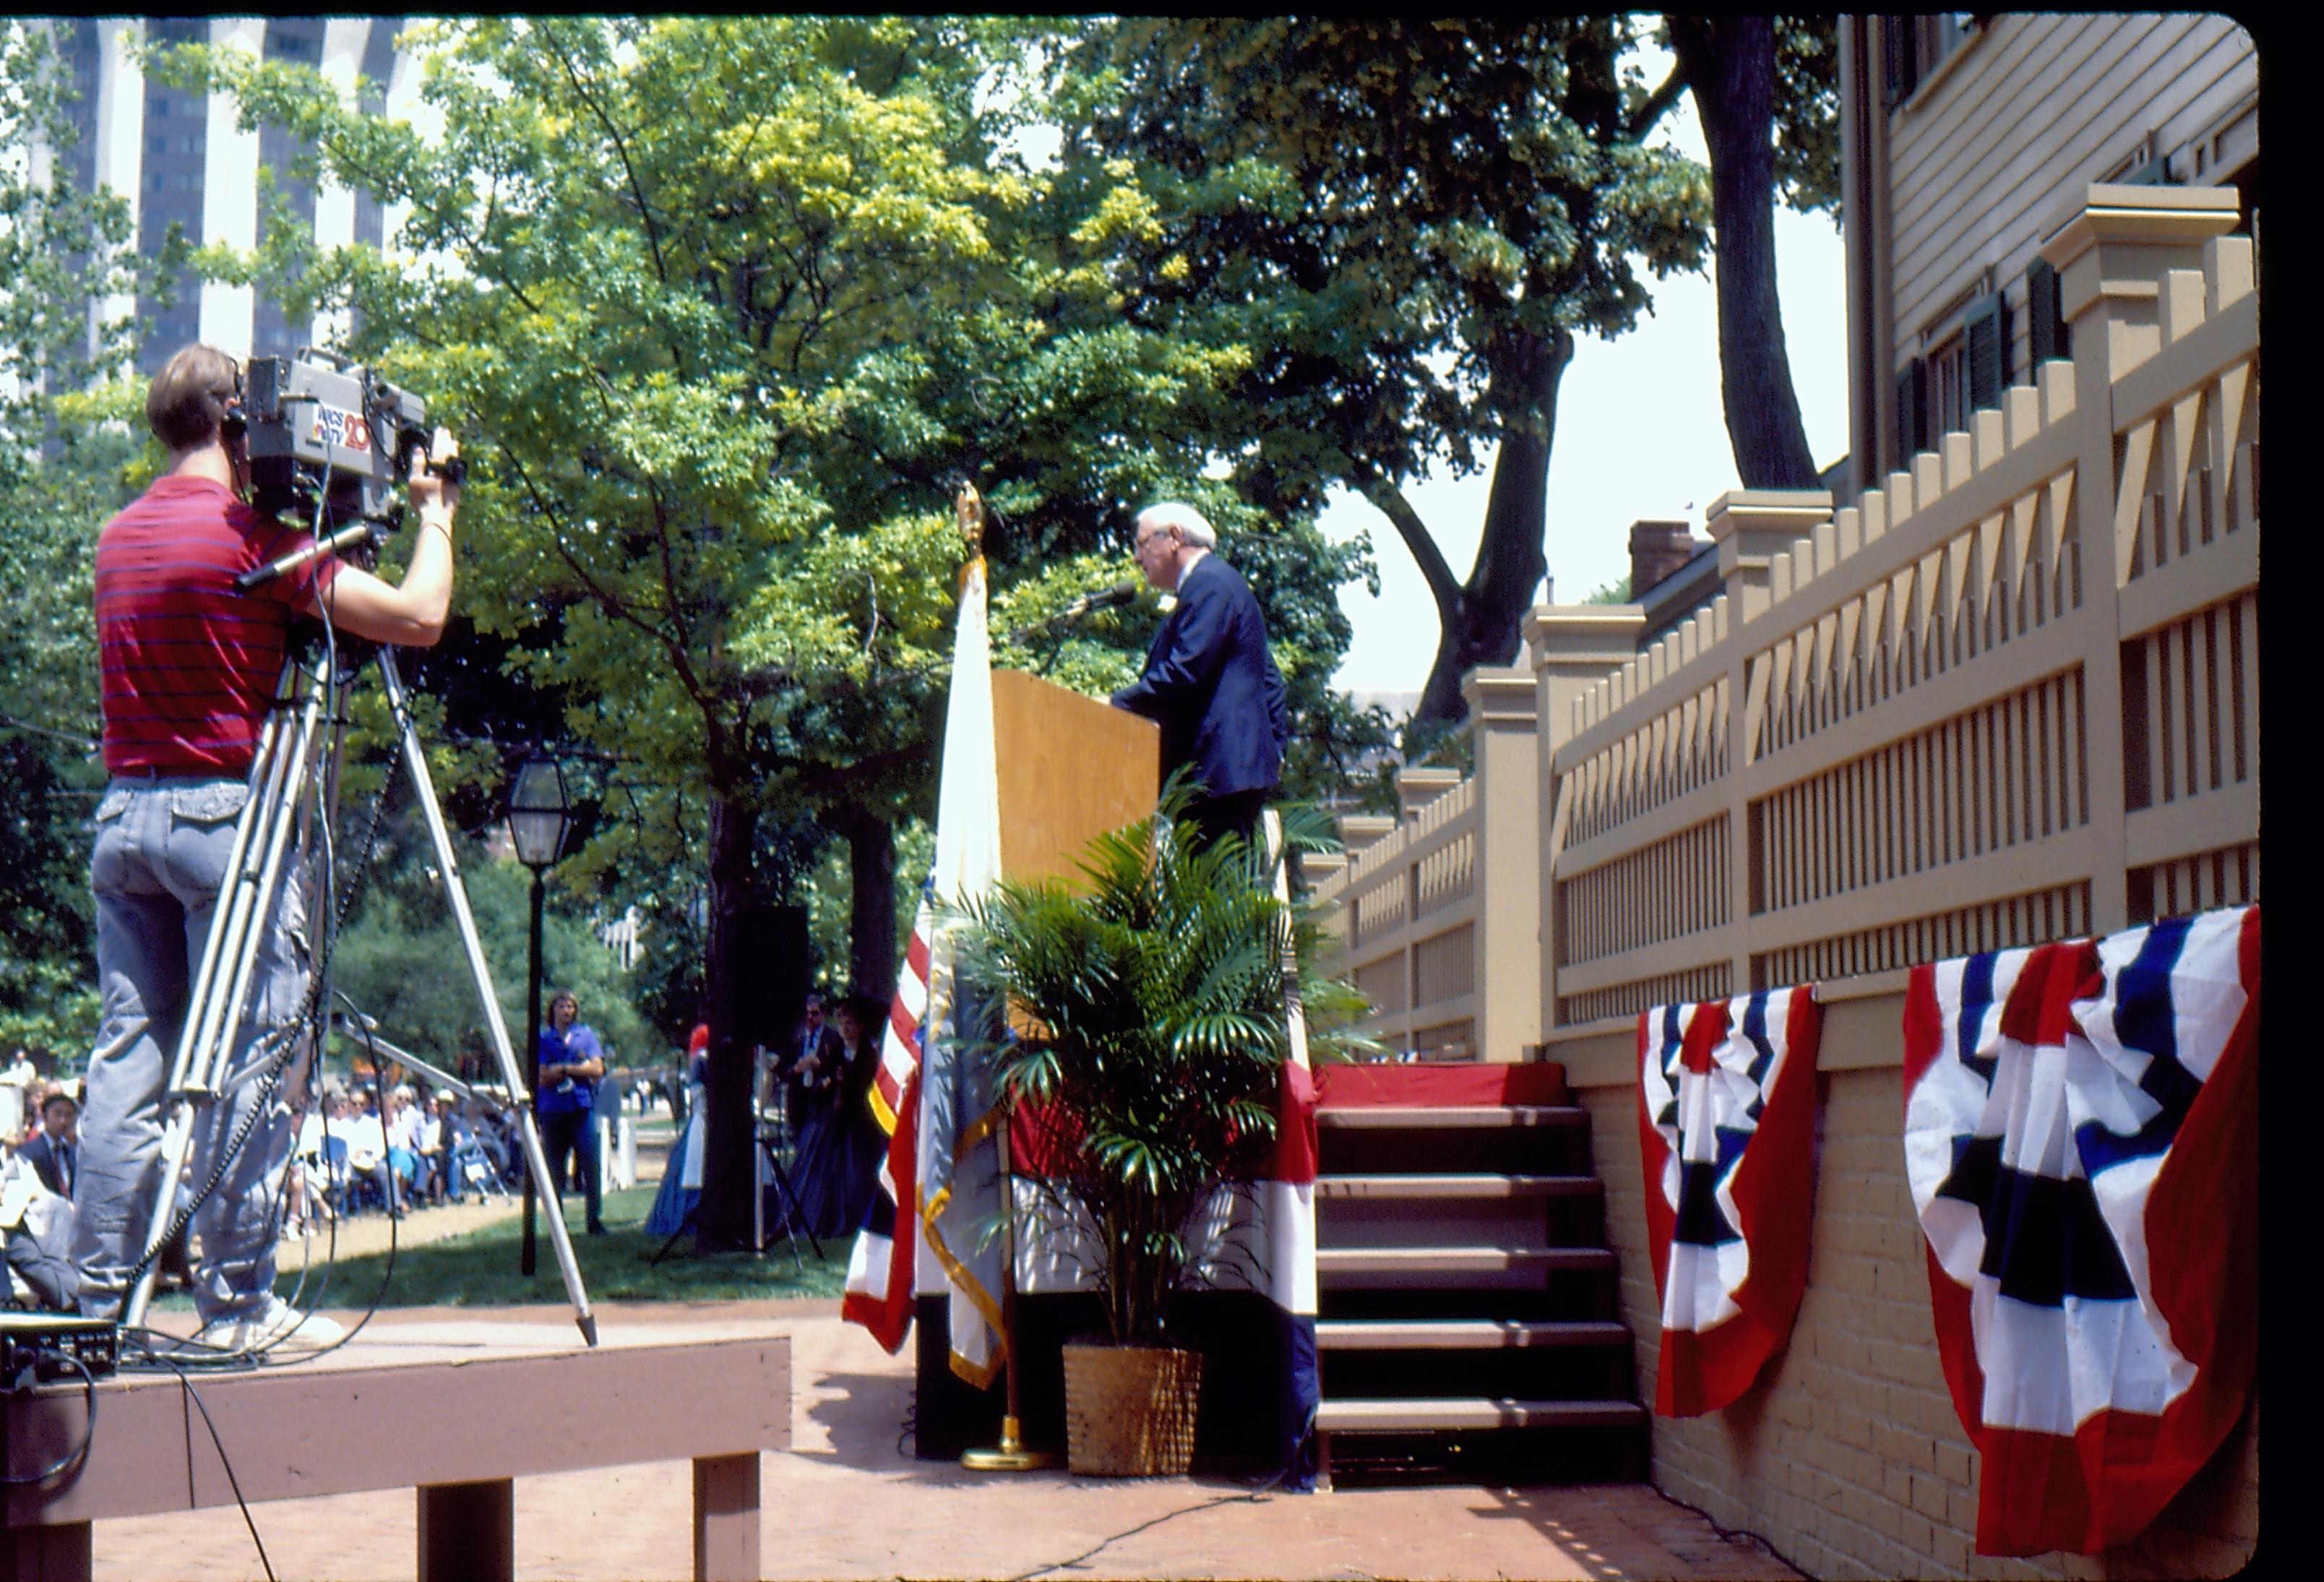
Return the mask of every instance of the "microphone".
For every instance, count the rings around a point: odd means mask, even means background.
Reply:
[[[382,525],[366,520],[355,523],[312,541],[303,549],[294,550],[237,575],[234,580],[235,588],[244,592],[328,555],[384,534]]]
[[[1139,585],[1136,581],[1123,580],[1104,590],[1083,595],[1070,603],[1055,619],[1061,621],[1075,619],[1093,610],[1120,606],[1135,599],[1139,590]]]

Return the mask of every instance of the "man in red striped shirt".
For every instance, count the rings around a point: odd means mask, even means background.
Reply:
[[[247,462],[236,406],[240,374],[232,357],[196,344],[178,352],[148,387],[147,421],[171,455],[166,473],[101,531],[95,573],[106,766],[113,776],[97,810],[90,879],[97,907],[100,1022],[86,1087],[74,1250],[81,1311],[104,1318],[118,1314],[160,1183],[161,1112],[170,1061],[219,891],[261,726],[277,685],[293,619],[307,615],[374,642],[425,646],[438,640],[449,613],[456,489],[417,461],[408,491],[420,530],[400,586],[327,558],[243,593],[235,578],[308,541],[246,505]],[[192,1224],[201,1249],[194,1286],[206,1343],[230,1350],[328,1343],[338,1326],[290,1309],[272,1295],[277,1213],[293,1129],[284,1099],[273,1096]],[[301,886],[292,879],[262,941],[248,1022],[237,1032],[236,1063],[251,1059],[257,1036],[298,1016],[308,985]],[[240,1131],[262,1084],[245,1081],[218,1096],[194,1149],[192,1181],[208,1181],[223,1143]]]

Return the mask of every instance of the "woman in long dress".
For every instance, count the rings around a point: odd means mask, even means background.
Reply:
[[[667,1236],[675,1234],[694,1211],[701,1197],[704,1119],[709,1031],[706,1024],[698,1024],[689,1039],[685,1122],[674,1144],[653,1208],[645,1225],[649,1234]]]
[[[872,1107],[871,1092],[881,1056],[881,1006],[868,996],[852,995],[840,1006],[837,1021],[848,1054],[835,1118],[838,1134],[835,1234],[849,1235],[863,1227],[876,1187],[877,1171],[889,1141]]]
[[[843,1240],[862,1226],[870,1206],[880,1154],[886,1139],[869,1106],[869,1092],[879,1056],[873,1036],[876,1013],[863,996],[850,996],[840,1004],[836,1019],[844,1051],[844,1063],[833,1070],[812,1072],[802,1087],[806,1102],[793,1176],[806,1227],[819,1240]]]

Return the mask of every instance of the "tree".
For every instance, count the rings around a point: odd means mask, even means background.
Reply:
[[[0,32],[0,146],[24,155],[0,162],[0,586],[9,589],[10,617],[0,624],[0,869],[9,879],[0,907],[0,1044],[45,1047],[77,1059],[95,1031],[97,1003],[90,957],[92,911],[87,890],[86,819],[103,775],[94,755],[99,715],[90,564],[97,529],[152,476],[154,460],[129,391],[104,378],[127,358],[131,320],[94,319],[91,300],[161,293],[185,250],[174,230],[155,259],[134,255],[127,206],[117,194],[74,190],[69,84],[41,22],[13,21]]]
[[[360,248],[315,257],[298,227],[271,227],[257,257],[210,260],[216,272],[268,280],[295,318],[319,301],[353,306],[363,327],[354,348],[461,423],[470,460],[460,599],[527,683],[562,693],[565,727],[619,765],[627,809],[560,870],[560,883],[659,888],[700,865],[708,892],[704,995],[713,1037],[706,1199],[733,1216],[749,1203],[747,976],[734,943],[748,899],[810,865],[779,848],[819,822],[882,850],[879,827],[928,806],[961,541],[945,523],[950,477],[974,476],[995,504],[996,625],[1007,630],[1049,614],[1111,571],[1099,552],[1125,545],[1129,507],[1160,488],[1191,489],[1210,456],[1184,413],[1243,356],[1128,322],[1106,266],[1119,182],[1050,182],[994,152],[1019,112],[980,104],[979,81],[1020,60],[1031,33],[1018,23],[844,18],[541,19],[438,26],[422,95],[442,123],[436,136],[359,114],[309,69],[188,50],[155,73],[237,95],[246,120],[286,126],[335,179],[410,209],[399,260]],[[1083,680],[1126,676],[1136,623],[1093,624],[1060,663]],[[1350,558],[1318,552],[1312,523],[1265,523],[1303,594]],[[888,915],[869,883],[859,886],[859,933]]]
[[[429,847],[414,814],[388,826],[357,908],[340,935],[334,956],[334,986],[357,1009],[377,1020],[379,1035],[439,1067],[482,1079],[497,1080],[460,937],[446,904]],[[614,1067],[652,1065],[667,1052],[665,1040],[639,1014],[627,973],[594,931],[585,908],[561,896],[545,912],[543,946],[544,984],[575,992],[586,1021],[597,1032]],[[459,854],[467,896],[503,1014],[522,1061],[529,944],[530,876],[514,861],[491,861],[469,842]]]
[[[1645,147],[1633,127],[1646,89],[1623,69],[1631,24],[1611,17],[1423,23],[1382,19],[1131,22],[1093,29],[1078,53],[1082,115],[1071,144],[1085,162],[1135,161],[1148,224],[1137,258],[1141,321],[1252,350],[1250,363],[1211,412],[1222,448],[1236,457],[1236,482],[1265,505],[1310,509],[1334,483],[1354,486],[1387,515],[1422,570],[1439,611],[1442,634],[1415,722],[1425,732],[1461,718],[1460,678],[1471,667],[1515,658],[1520,621],[1545,572],[1546,475],[1560,385],[1579,331],[1618,335],[1648,303],[1640,265],[1658,275],[1701,262],[1707,194],[1700,168],[1668,150]],[[1468,472],[1489,443],[1499,446],[1480,546],[1466,579],[1457,576],[1402,487],[1440,451]]]
[[[1691,93],[1699,112],[1710,161],[1723,408],[1738,476],[1747,488],[1814,488],[1819,478],[1796,400],[1780,317],[1773,219],[1779,187],[1786,201],[1803,210],[1837,208],[1837,33],[1832,17],[1701,16],[1672,14],[1665,17],[1664,36],[1677,58],[1672,75],[1633,117],[1633,134],[1644,136],[1683,89]]]

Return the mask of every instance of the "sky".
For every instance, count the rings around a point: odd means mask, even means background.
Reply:
[[[1628,573],[1628,528],[1636,520],[1688,518],[1702,539],[1705,508],[1722,493],[1739,486],[1720,405],[1714,286],[1707,272],[1652,282],[1654,312],[1616,340],[1583,337],[1561,385],[1548,482],[1546,556],[1555,602],[1574,603]],[[1844,249],[1830,215],[1798,215],[1779,206],[1775,214],[1778,288],[1788,355],[1812,455],[1821,468],[1847,452]],[[1339,492],[1318,519],[1324,532],[1342,540],[1370,530],[1382,588],[1376,599],[1358,582],[1340,592],[1355,635],[1334,681],[1351,692],[1418,692],[1426,679],[1439,635],[1435,608],[1411,556],[1384,515],[1353,493]],[[1490,480],[1490,449],[1483,469],[1462,478],[1443,468],[1405,490],[1458,576],[1473,565]],[[1699,162],[1708,160],[1691,98],[1683,97],[1662,124],[1665,137]],[[1645,59],[1648,80],[1660,81],[1663,60]]]

